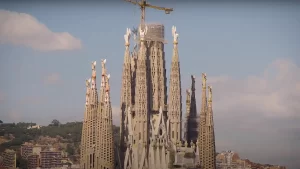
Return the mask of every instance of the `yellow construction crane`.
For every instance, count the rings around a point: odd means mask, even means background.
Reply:
[[[145,8],[147,7],[159,10],[161,10],[165,11],[166,14],[171,14],[169,13],[173,11],[173,8],[167,8],[151,5],[150,4],[145,1],[147,0],[142,0],[138,2],[139,1],[125,0],[124,1],[132,3],[132,4],[140,6],[141,12],[141,24],[142,28],[145,22]]]

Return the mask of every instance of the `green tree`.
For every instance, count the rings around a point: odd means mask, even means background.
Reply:
[[[59,142],[70,143],[67,146],[66,151],[71,155],[79,154],[82,129],[82,122],[70,122],[62,124],[57,120],[53,120],[51,124],[48,126],[41,127],[40,129],[28,129],[24,127],[31,123],[27,123],[21,122],[16,124],[12,123],[4,123],[0,125],[0,135],[11,141],[0,144],[0,152],[4,151],[7,148],[19,148],[21,144],[22,144],[31,140],[35,140],[41,136],[46,136],[55,137],[59,136],[63,138]],[[113,126],[115,144],[119,142],[119,132],[120,128],[117,126]]]
[[[28,167],[28,161],[27,160],[20,157],[19,159],[18,157],[16,162],[17,164],[16,163],[17,167],[19,167],[21,169],[27,169]]]
[[[53,126],[59,126],[60,124],[60,122],[56,119],[52,120],[52,121],[50,125]]]
[[[67,144],[66,151],[69,155],[74,155],[74,151],[75,153],[73,146],[71,144]]]

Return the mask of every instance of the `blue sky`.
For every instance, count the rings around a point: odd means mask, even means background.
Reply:
[[[173,7],[175,12],[166,16],[164,12],[148,9],[146,15],[146,21],[163,23],[165,27],[165,38],[171,43],[171,26],[175,25],[179,34],[179,50],[181,65],[183,99],[185,103],[185,89],[189,87],[191,82],[190,75],[195,74],[199,93],[201,72],[206,72],[209,80],[214,87],[216,135],[218,151],[229,149],[233,149],[240,152],[241,156],[267,163],[276,163],[284,165],[299,166],[293,158],[300,150],[293,148],[300,139],[294,135],[299,134],[300,126],[298,122],[300,109],[297,103],[286,102],[288,97],[293,95],[293,101],[300,101],[300,79],[296,77],[300,72],[300,4],[291,1],[271,3],[189,3],[183,4],[175,1],[171,3],[153,1],[154,5]],[[27,45],[27,39],[6,36],[1,30],[5,22],[0,22],[0,91],[0,119],[7,122],[32,121],[42,124],[48,124],[55,118],[63,122],[77,120],[81,120],[83,116],[85,99],[85,80],[91,76],[91,62],[95,60],[99,63],[101,59],[107,58],[107,68],[111,76],[111,82],[112,103],[116,111],[118,107],[121,87],[121,75],[124,52],[124,35],[127,27],[131,28],[139,23],[140,9],[126,2],[104,3],[89,2],[85,4],[77,1],[61,3],[50,2],[26,3],[7,2],[1,1],[0,6],[2,10],[0,19],[6,19],[4,14],[15,12],[28,14],[35,18],[37,22],[44,24],[52,33],[67,32],[72,36],[71,41],[75,39],[80,40],[81,48],[72,50],[47,51],[37,49],[35,44]],[[49,47],[56,44],[50,42],[52,37],[44,36],[26,24],[27,20],[18,17],[17,27],[11,29],[15,31],[25,30],[35,32],[31,38],[36,39],[35,43],[45,43]],[[285,159],[275,153],[282,151],[273,147],[262,151],[264,155],[259,156],[250,148],[246,148],[247,136],[256,139],[251,142],[255,149],[259,149],[261,144],[270,142],[270,138],[279,141],[273,144],[286,150]],[[169,78],[170,61],[172,54],[172,43],[165,45],[167,73]],[[285,131],[291,136],[281,136],[277,133],[272,134],[270,130]],[[232,123],[241,122],[244,127],[237,127]],[[278,125],[278,121],[286,121],[285,125]],[[200,92],[196,98],[200,101]],[[100,88],[100,77],[97,82]],[[97,73],[100,74],[100,66]],[[261,128],[254,128],[261,125]]]

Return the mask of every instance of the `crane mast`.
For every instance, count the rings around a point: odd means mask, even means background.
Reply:
[[[169,13],[173,11],[173,8],[168,8],[156,6],[150,4],[145,1],[147,0],[142,0],[138,2],[139,1],[125,0],[124,1],[132,3],[132,4],[140,6],[141,12],[141,27],[143,27],[145,23],[145,11],[146,7],[155,9],[160,10],[161,10],[165,11],[166,14],[171,14]]]

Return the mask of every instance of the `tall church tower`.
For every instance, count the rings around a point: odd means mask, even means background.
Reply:
[[[212,100],[212,87],[210,86],[208,86],[208,106],[206,118],[206,126],[205,124],[206,132],[206,144],[205,149],[206,149],[205,153],[205,157],[204,168],[207,169],[216,169],[216,155],[215,144],[214,125],[213,119]]]
[[[105,65],[106,63],[106,59],[102,60],[101,61],[101,82],[99,96],[100,99],[99,100],[97,112],[97,122],[95,126],[97,132],[96,133],[96,138],[97,138],[95,147],[97,154],[96,159],[97,163],[98,164],[94,165],[98,167],[100,160],[100,156],[99,152],[103,151],[102,150],[101,139],[99,138],[102,138],[102,133],[101,129],[102,123],[103,122],[102,119],[105,108],[105,102],[106,90],[106,86],[108,82],[106,79],[107,74]]]
[[[86,97],[85,108],[83,124],[82,130],[81,143],[80,163],[81,168],[83,168],[85,167],[85,163],[87,156],[85,149],[86,150],[87,139],[88,135],[87,130],[88,127],[87,122],[89,113],[88,113],[90,109],[89,104],[90,89],[90,85],[91,79],[87,79],[89,80],[86,80]]]
[[[188,89],[186,91],[186,116],[185,129],[184,136],[184,140],[188,141],[190,137],[189,134],[189,120],[190,116],[191,104],[191,91],[192,90]]]
[[[155,24],[147,24],[143,29],[139,28],[139,46],[137,58],[135,58],[135,49],[129,62],[128,42],[131,31],[127,30],[130,33],[125,34],[125,52],[123,68],[123,73],[120,111],[122,120],[121,125],[121,144],[123,168],[128,169],[136,169],[149,168],[162,169],[166,168],[174,163],[179,162],[181,157],[175,158],[177,151],[181,149],[182,141],[182,105],[180,65],[178,51],[178,36],[175,25],[172,29],[173,41],[173,53],[171,66],[169,92],[168,103],[167,102],[167,94],[165,62],[164,56],[163,45],[164,29],[163,25]],[[192,117],[196,116],[195,92],[194,81],[193,77],[192,89],[193,95],[192,101],[193,105],[191,108],[193,110]]]
[[[105,86],[103,86],[105,90],[103,104],[100,105],[103,106],[101,117],[101,124],[100,129],[101,137],[99,137],[100,141],[100,151],[98,152],[99,158],[97,165],[97,169],[114,169],[115,167],[115,161],[114,142],[113,131],[112,114],[112,110],[110,98],[110,88],[109,81],[110,75],[106,74],[106,70],[105,69],[105,74],[103,74],[104,78],[103,79],[105,82]],[[102,60],[102,67],[104,67],[105,63],[104,64]]]
[[[181,127],[182,113],[182,106],[181,87],[180,66],[178,52],[178,35],[176,31],[176,27],[174,25],[172,28],[172,34],[174,39],[173,42],[173,53],[171,66],[169,92],[168,108],[169,128],[170,138],[171,142],[176,143],[182,142],[181,141],[181,131],[182,125]]]
[[[98,94],[96,84],[96,61],[92,63],[92,77],[88,80],[86,80],[86,103],[82,130],[81,147],[81,151],[80,168],[85,169],[114,169],[115,162],[114,151],[113,129],[112,120],[112,113],[110,99],[109,80],[109,75],[106,74],[106,70],[105,66],[106,60],[102,60],[102,75],[100,91],[100,101],[98,101]]]
[[[166,111],[167,97],[166,72],[165,63],[164,40],[164,25],[160,24],[147,24],[147,34],[145,34],[145,43],[147,50],[146,56],[147,60],[148,83],[149,101],[150,111],[154,114],[158,114],[161,106],[165,112]]]
[[[198,144],[199,149],[200,163],[201,169],[204,169],[205,163],[206,150],[205,148],[206,144],[205,140],[206,136],[206,123],[207,105],[206,88],[206,74],[204,73],[202,73],[202,95],[200,117],[199,133],[198,138]]]
[[[191,77],[191,79],[192,83],[190,91],[192,92],[189,95],[190,99],[189,108],[189,112],[187,118],[187,123],[186,125],[187,129],[186,128],[187,135],[186,140],[189,144],[191,141],[195,143],[197,141],[198,135],[198,127],[197,110],[196,100],[195,87],[195,78],[192,74]]]
[[[201,124],[197,123],[197,114],[195,90],[195,77],[192,75],[192,85],[187,97],[188,128],[186,137],[190,145],[186,142],[183,146],[182,137],[182,106],[181,83],[180,65],[178,53],[178,36],[175,25],[172,27],[173,43],[173,52],[171,65],[168,97],[167,93],[164,45],[164,26],[161,24],[144,24],[145,14],[145,8],[149,7],[169,12],[174,9],[159,7],[150,5],[144,0],[139,3],[129,0],[127,1],[141,7],[142,12],[141,23],[137,34],[134,34],[134,40],[139,44],[134,46],[134,50],[131,59],[129,49],[129,42],[131,31],[127,28],[127,32],[124,36],[125,40],[125,50],[123,68],[121,97],[120,114],[121,112],[120,141],[122,168],[127,169],[165,169],[174,165],[194,167],[197,162],[200,161],[203,169],[207,149],[205,146],[206,130],[205,125],[207,108],[206,101],[206,75],[202,73],[202,91],[204,91],[202,95]],[[196,160],[199,155],[202,160]],[[133,33],[137,32],[133,30]]]
[[[132,79],[133,74],[131,68],[132,66],[134,69],[135,63],[135,62],[134,58],[130,58],[130,54],[129,47],[130,43],[129,42],[131,34],[131,30],[127,28],[127,32],[124,36],[125,42],[125,50],[123,68],[122,83],[121,94],[121,98],[120,110],[121,114],[120,115],[121,119],[120,130],[120,147],[121,167],[124,162],[123,160],[125,156],[126,147],[126,143],[123,137],[128,135],[128,130],[126,130],[124,122],[127,115],[127,111],[130,106],[131,108],[132,102],[132,89],[134,89],[132,86]]]
[[[88,169],[94,169],[96,162],[96,148],[95,150],[96,143],[98,139],[96,134],[97,132],[97,126],[96,128],[98,122],[97,118],[98,118],[97,114],[98,104],[98,96],[96,84],[96,62],[92,62],[92,75],[91,79],[86,81],[87,92],[86,93],[86,101],[85,112],[82,131],[81,154],[81,168]]]
[[[148,145],[149,139],[149,117],[150,113],[149,109],[148,80],[149,80],[148,76],[147,61],[147,51],[145,39],[145,35],[147,32],[147,27],[145,27],[143,31],[140,26],[140,38],[141,44],[138,55],[137,62],[136,77],[135,98],[135,102],[133,116],[134,121],[133,128],[133,147],[132,149],[133,153],[133,157],[132,162],[133,168],[140,169],[148,167],[148,151],[149,143]]]

